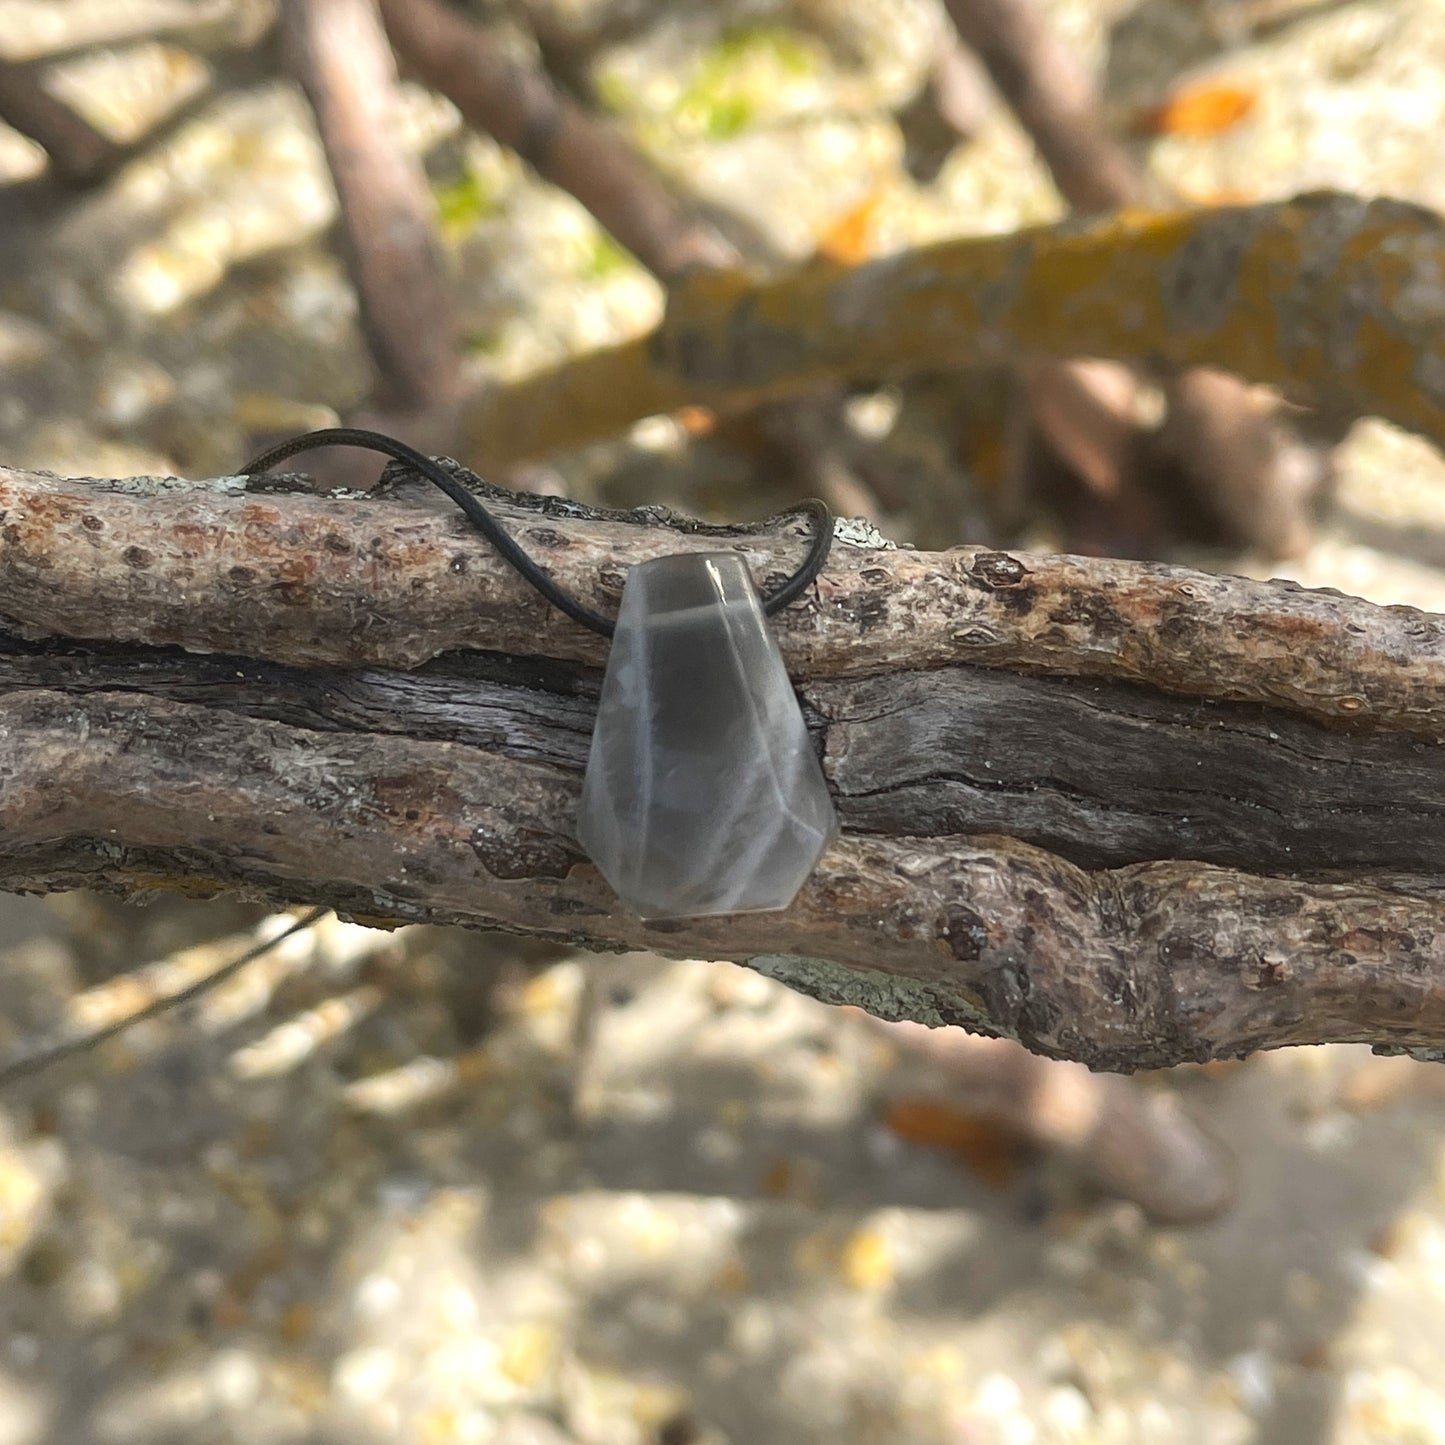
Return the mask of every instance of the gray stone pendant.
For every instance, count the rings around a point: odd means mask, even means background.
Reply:
[[[644,918],[687,917],[781,909],[789,905],[837,830],[836,814],[800,708],[743,559],[732,553],[670,555],[635,566],[628,573],[591,743],[578,820],[578,841],[625,904]]]

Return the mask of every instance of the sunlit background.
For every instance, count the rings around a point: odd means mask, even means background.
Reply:
[[[1176,1228],[1104,1189],[1087,1156],[1021,1141],[909,1042],[728,964],[584,956],[477,933],[369,930],[332,920],[285,944],[206,1001],[0,1096],[0,1445],[355,1444],[785,1445],[1445,1441],[1445,1074],[1347,1048],[1299,1050],[1137,1082],[1144,1095],[1178,1099],[1233,1155],[1234,1203],[1211,1222]],[[0,0],[0,61],[35,62],[51,91],[132,155],[91,187],[57,186],[39,146],[0,125],[0,462],[76,475],[226,474],[265,436],[334,423],[365,403],[372,378],[336,236],[336,199],[305,103],[278,60],[270,0]],[[950,119],[923,93],[952,34],[936,0],[502,1],[461,7],[532,65],[540,20],[585,102],[610,118],[760,271],[824,255],[847,263],[959,234],[1007,231],[1065,213],[1029,139],[965,57]],[[1431,0],[1038,0],[1052,30],[1097,79],[1104,115],[1160,192],[1194,203],[1257,201],[1324,186],[1445,207],[1445,2]],[[578,204],[462,123],[449,102],[404,80],[405,140],[423,156],[453,286],[468,379],[507,378],[651,327],[663,290]],[[1139,551],[1140,536],[1027,443],[1007,376],[986,368],[848,395],[836,410],[843,498],[900,541]],[[1287,559],[1173,520],[1143,535],[1144,553],[1445,611],[1445,464],[1427,443],[1373,420],[1351,426],[1309,505],[1307,545]],[[0,1046],[129,1010],[149,964],[177,983],[240,951],[273,921],[255,906],[0,897]],[[693,409],[532,465],[512,480],[608,505],[662,501],[716,519],[759,517],[810,488],[763,425]],[[1160,401],[1147,385],[1134,402],[1143,422]]]

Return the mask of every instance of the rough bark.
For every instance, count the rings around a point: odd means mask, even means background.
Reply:
[[[454,320],[455,309],[442,265],[429,196],[420,163],[402,144],[397,131],[395,66],[374,0],[283,0],[280,15],[287,60],[311,103],[337,193],[348,265],[357,294],[363,330],[378,374],[376,400],[384,409],[419,412],[445,404],[456,390],[459,357]]]
[[[163,700],[135,690],[89,693],[9,688],[3,700],[8,723],[0,750],[0,886],[15,889],[105,885],[220,890],[328,904],[355,916],[500,925],[579,944],[736,959],[827,997],[889,1016],[981,1027],[1055,1056],[1121,1069],[1227,1056],[1290,1043],[1346,1039],[1425,1047],[1445,1040],[1445,918],[1422,883],[1403,893],[1370,882],[1308,883],[1173,859],[1090,873],[1056,855],[1006,837],[847,836],[831,850],[792,908],[781,914],[649,925],[624,915],[570,840],[579,768],[462,743],[291,726],[220,707]],[[492,720],[503,735],[523,714],[514,706]],[[585,744],[585,708],[574,746]]]
[[[0,491],[0,887],[239,890],[271,899],[331,904],[353,915],[499,925],[583,944],[742,960],[818,995],[890,1016],[971,1025],[1049,1054],[1116,1070],[1233,1055],[1280,1044],[1351,1039],[1416,1049],[1445,1046],[1445,620],[1326,593],[1142,565],[979,552],[915,553],[841,541],[810,599],[777,624],[846,827],[791,910],[724,920],[645,924],[622,913],[571,837],[602,643],[543,607],[460,520],[399,499],[246,493],[241,480],[98,482],[2,471]],[[794,529],[681,531],[653,510],[622,519],[542,500],[505,509],[508,524],[563,582],[602,603],[615,597],[627,564],[680,546],[743,547],[761,578],[788,565],[800,541]]]
[[[607,644],[553,610],[491,551],[459,514],[422,508],[395,496],[319,496],[245,490],[276,479],[223,478],[197,484],[156,477],[96,482],[0,467],[0,620],[25,635],[173,645],[307,666],[415,666],[444,653],[471,648],[600,664]],[[1261,703],[1327,724],[1381,727],[1433,741],[1445,740],[1445,618],[1404,607],[1377,607],[1341,594],[1155,564],[961,547],[937,554],[893,549],[844,522],[829,566],[808,597],[774,619],[783,652],[795,676],[819,678],[905,672],[962,664],[1131,682],[1165,693]],[[600,608],[617,605],[627,565],[679,547],[666,512],[596,513],[568,501],[489,490],[497,512],[560,583]],[[745,549],[759,579],[777,578],[797,564],[807,525],[796,519],[773,529],[710,528],[672,518],[691,544]]]

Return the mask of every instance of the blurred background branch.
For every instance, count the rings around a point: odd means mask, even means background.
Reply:
[[[1441,367],[1434,283],[1445,257],[1445,225],[1436,215],[1403,203],[1322,193],[1258,206],[1123,214],[998,237],[966,238],[848,269],[818,264],[757,286],[734,275],[695,278],[674,294],[667,318],[655,334],[566,364],[477,399],[465,417],[474,448],[494,462],[619,431],[641,417],[691,404],[726,406],[789,394],[825,379],[886,377],[974,357],[1003,358],[1076,348],[1096,356],[1177,366],[1230,364],[1249,379],[1389,419],[1439,442],[1445,438],[1445,399],[1432,379]]]

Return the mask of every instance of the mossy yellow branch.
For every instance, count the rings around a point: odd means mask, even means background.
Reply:
[[[817,263],[759,285],[737,272],[699,274],[674,291],[665,320],[652,334],[496,390],[468,407],[465,425],[473,452],[492,466],[617,433],[637,419],[694,403],[725,409],[783,397],[822,382],[1026,355],[1094,356],[1145,364],[1218,367],[1305,399],[1328,400],[1389,419],[1445,446],[1445,219],[1409,203],[1320,192],[1279,203],[1163,212],[1131,211],[998,236],[959,239],[851,267]]]

